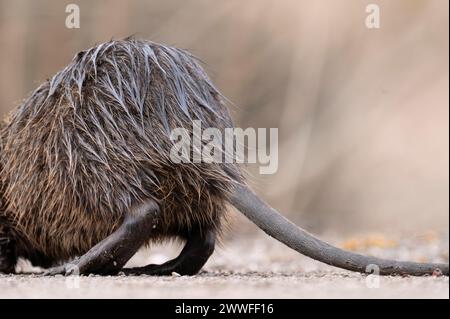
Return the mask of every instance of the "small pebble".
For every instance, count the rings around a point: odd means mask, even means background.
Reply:
[[[443,276],[443,274],[441,270],[439,269],[435,269],[432,274],[433,277],[439,277]]]

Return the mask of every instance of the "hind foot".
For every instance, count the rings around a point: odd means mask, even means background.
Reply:
[[[15,241],[9,237],[7,232],[0,225],[0,273],[9,274],[15,273],[15,266],[17,262],[17,258],[16,245]]]
[[[117,274],[127,262],[136,252],[149,237],[154,230],[158,227],[159,213],[159,208],[156,202],[150,200],[135,208],[131,213],[126,216],[122,225],[112,234],[89,250],[86,254],[64,265],[52,268],[43,273],[46,275],[55,275],[59,274],[66,275],[83,275],[88,274],[111,275]]]
[[[153,265],[153,264],[142,267],[131,268],[122,270],[125,275],[143,275],[166,276],[170,276],[173,272],[182,275],[194,275],[198,273],[213,253],[215,245],[215,233],[211,231],[207,231],[203,236],[199,233],[196,233],[189,237],[185,246],[178,257],[160,265]]]

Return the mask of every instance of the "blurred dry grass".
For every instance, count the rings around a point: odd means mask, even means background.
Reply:
[[[366,230],[403,232],[433,230],[448,231],[449,187],[449,146],[448,2],[444,0],[350,1],[272,1],[266,0],[213,2],[192,0],[182,1],[56,1],[44,0],[26,1],[0,0],[0,112],[4,114],[16,106],[33,88],[68,63],[75,53],[98,42],[135,34],[140,37],[189,49],[206,62],[208,72],[227,97],[234,102],[233,115],[240,127],[279,127],[279,171],[275,175],[253,177],[256,188],[274,206],[311,229],[355,233]],[[381,8],[381,30],[370,30],[365,27],[365,5],[376,2]],[[65,29],[64,22],[66,17],[65,6],[70,2],[79,4],[81,11],[81,29]]]

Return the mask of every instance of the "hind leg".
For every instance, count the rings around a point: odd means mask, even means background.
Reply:
[[[15,266],[17,262],[17,258],[16,243],[10,236],[9,232],[4,227],[0,225],[0,273],[7,273],[5,274],[15,273]]]
[[[191,234],[179,256],[161,265],[149,265],[142,267],[123,269],[123,272],[127,275],[140,275],[144,274],[146,275],[165,276],[170,275],[175,272],[181,275],[194,275],[199,272],[212,254],[215,246],[215,238],[216,236],[214,232],[209,230],[202,235],[200,232],[195,232]]]
[[[50,269],[44,274],[48,275],[65,274],[65,275],[76,274],[97,274],[106,275],[117,274],[125,264],[136,252],[149,237],[154,230],[158,227],[159,213],[159,207],[152,199],[143,204],[134,208],[126,217],[122,225],[112,234],[89,250],[86,254],[68,264]]]

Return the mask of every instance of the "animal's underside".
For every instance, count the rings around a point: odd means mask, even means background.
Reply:
[[[0,136],[0,193],[0,272],[13,272],[18,257],[28,258],[35,266],[52,267],[46,273],[115,274],[122,270],[127,274],[169,275],[174,272],[191,275],[199,271],[213,252],[216,239],[220,234],[227,210],[227,204],[231,203],[262,229],[295,250],[325,263],[350,270],[364,272],[369,264],[378,266],[381,274],[430,274],[438,270],[448,276],[448,264],[433,264],[390,261],[343,251],[318,240],[288,221],[256,196],[246,185],[240,167],[235,163],[174,163],[169,156],[173,142],[169,133],[176,128],[184,128],[192,134],[192,122],[199,119],[204,127],[214,127],[222,132],[233,125],[224,99],[203,70],[196,58],[183,50],[142,40],[127,39],[104,43],[77,54],[69,65],[39,87],[3,121]],[[185,246],[178,257],[163,264],[127,269],[122,268],[139,248],[148,243],[174,238],[184,241]]]

